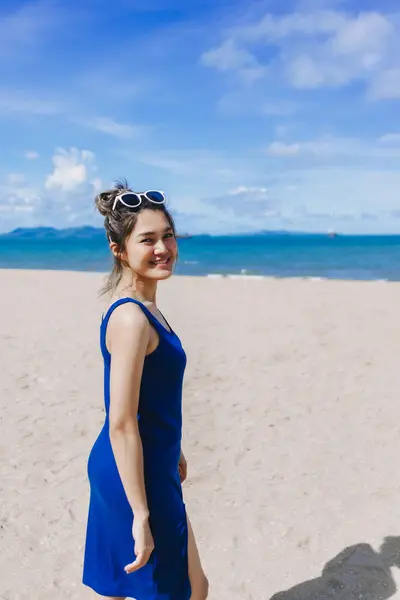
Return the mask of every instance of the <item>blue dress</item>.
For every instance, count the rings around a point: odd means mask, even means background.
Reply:
[[[191,593],[188,572],[188,532],[186,514],[178,468],[181,446],[182,418],[182,389],[186,360],[186,356],[178,337],[171,329],[167,330],[143,304],[131,298],[123,298],[112,304],[102,320],[100,331],[100,341],[104,364],[105,423],[90,453],[88,461],[88,473],[90,484],[90,497],[83,574],[83,583],[102,596],[130,597],[139,600],[189,600]],[[155,548],[147,564],[133,574],[125,574],[124,567],[134,560],[134,543],[132,535],[133,513],[125,493],[117,468],[109,437],[110,373],[111,356],[106,347],[106,329],[111,314],[118,306],[131,301],[140,307],[159,336],[159,344],[154,352],[145,358],[140,390],[138,413],[138,422],[143,448],[145,485]]]

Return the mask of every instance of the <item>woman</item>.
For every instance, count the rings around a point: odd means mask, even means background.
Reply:
[[[100,330],[100,342],[104,361],[105,423],[91,451],[88,462],[88,472],[91,489],[83,575],[83,583],[93,589],[98,597],[111,599],[130,598],[143,600],[204,600],[208,593],[208,583],[203,571],[190,522],[186,514],[181,485],[186,477],[186,460],[181,449],[182,403],[182,386],[186,356],[178,337],[156,306],[157,283],[171,277],[177,257],[177,246],[174,222],[165,205],[163,192],[134,193],[124,181],[96,197],[96,206],[105,219],[105,228],[114,258],[114,268],[105,287],[111,294],[110,307],[103,317]]]

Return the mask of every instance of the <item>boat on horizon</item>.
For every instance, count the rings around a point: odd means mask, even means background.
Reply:
[[[329,230],[327,233],[328,237],[330,238],[334,238],[338,237],[338,233],[334,230]]]

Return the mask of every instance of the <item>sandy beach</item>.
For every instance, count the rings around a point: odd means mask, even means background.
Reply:
[[[400,455],[400,283],[175,277],[160,287],[159,306],[181,338],[188,355],[184,400],[184,448],[190,469],[184,495],[211,586],[210,600],[270,600],[277,593],[279,600],[315,600],[324,598],[378,600],[400,597],[400,541],[400,476],[397,471]],[[1,378],[0,497],[0,600],[83,600],[91,595],[80,583],[88,497],[86,458],[103,422],[102,362],[99,347],[99,323],[105,300],[98,300],[102,274],[4,270],[0,272],[1,297],[0,324]],[[353,545],[352,549],[337,559],[340,553]]]

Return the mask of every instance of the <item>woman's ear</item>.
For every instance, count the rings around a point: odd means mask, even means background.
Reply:
[[[121,251],[120,246],[115,242],[110,242],[110,248],[112,253],[115,257],[121,261],[125,261],[126,259],[126,253]]]
[[[110,241],[110,244],[109,244],[111,251],[115,257],[120,258],[120,252],[119,245],[115,242]]]

